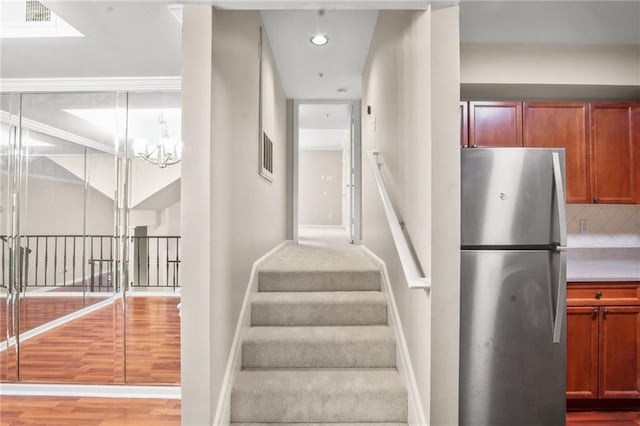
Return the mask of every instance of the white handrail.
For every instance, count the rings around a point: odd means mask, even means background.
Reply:
[[[410,289],[423,289],[427,290],[431,288],[431,282],[429,278],[425,277],[419,264],[410,247],[410,243],[407,238],[392,203],[380,171],[380,164],[377,159],[378,153],[376,150],[369,150],[367,154],[369,159],[372,170],[378,191],[380,195],[386,216],[397,252],[399,256],[403,271]]]

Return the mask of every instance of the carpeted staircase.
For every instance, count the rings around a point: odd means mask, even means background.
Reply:
[[[253,298],[251,308],[251,326],[242,343],[242,369],[236,379],[231,394],[231,423],[238,425],[278,424],[333,425],[398,425],[407,423],[407,394],[396,367],[396,344],[392,330],[387,324],[387,306],[381,288],[380,272],[357,247],[318,247],[290,244],[267,260],[259,272],[259,291]]]

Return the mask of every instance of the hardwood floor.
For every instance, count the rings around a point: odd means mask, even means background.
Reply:
[[[67,297],[35,297],[31,296],[20,300],[20,328],[22,332],[25,332],[50,321],[105,299],[108,296],[102,297],[88,297],[84,300],[81,296]],[[0,341],[6,339],[7,306],[6,297],[0,298],[0,328],[1,334]],[[9,329],[9,335],[13,337],[13,330]]]
[[[20,381],[32,383],[68,383],[101,384],[126,383],[133,384],[167,384],[174,385],[180,383],[180,321],[177,308],[178,299],[174,297],[128,297],[126,301],[126,315],[122,314],[121,301],[86,315],[22,343],[20,347]],[[0,352],[0,380],[9,381],[16,377],[14,349]],[[123,355],[126,351],[126,380]],[[122,338],[126,332],[126,340]],[[126,318],[126,331],[124,325]]]
[[[181,400],[150,399],[51,397],[1,396],[0,401],[0,425],[5,426],[31,425],[50,426],[71,426],[75,425],[90,426],[180,426],[180,412]]]
[[[592,412],[571,412],[567,413],[567,426],[636,426],[640,425],[640,411],[626,411],[622,412],[604,411]]]

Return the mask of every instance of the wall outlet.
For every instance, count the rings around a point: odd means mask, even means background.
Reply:
[[[580,225],[580,233],[587,233],[588,231],[588,220],[586,219],[582,219],[579,221]]]

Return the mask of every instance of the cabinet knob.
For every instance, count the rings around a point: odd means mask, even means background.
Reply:
[[[597,318],[599,314],[599,308],[595,308],[592,313],[592,319],[597,319]]]
[[[594,203],[598,204],[600,201],[598,197],[595,197],[593,200]]]
[[[473,148],[478,148],[478,146],[479,145],[475,144],[474,143]]]
[[[595,294],[595,298],[597,299],[601,299],[603,295],[604,294],[600,291],[597,291]]]
[[[609,313],[609,310],[606,308],[605,307],[603,314],[603,319],[607,319],[606,318]]]

